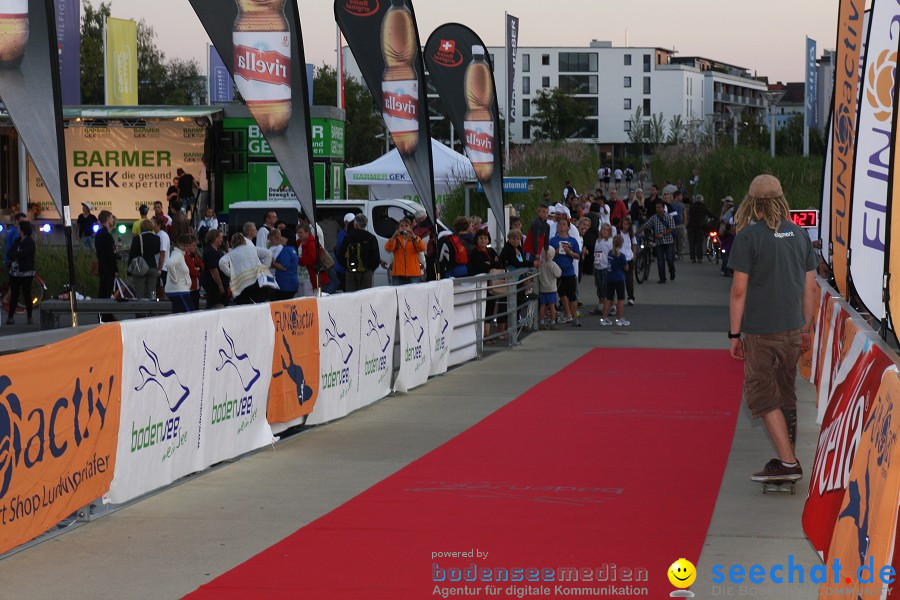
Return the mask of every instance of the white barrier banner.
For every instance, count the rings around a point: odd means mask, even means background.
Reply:
[[[850,279],[865,309],[880,320],[885,316],[883,293],[889,170],[892,149],[891,128],[894,101],[893,97],[897,52],[895,21],[900,20],[900,6],[895,2],[881,2],[873,4],[864,68],[862,74],[855,158],[853,193],[855,200],[851,205],[849,240],[850,256]]]
[[[429,316],[433,286],[429,284],[417,284],[397,287],[399,317],[400,359],[399,371],[393,389],[398,392],[406,392],[426,382],[431,371],[432,353],[432,343],[431,324]]]
[[[272,433],[265,417],[272,362],[274,329],[268,305],[260,305],[212,312],[194,313],[157,319],[134,320],[122,322],[123,349],[122,406],[115,473],[107,499],[115,504],[124,502],[216,463],[262,447],[272,441]]]
[[[395,289],[371,289],[366,291],[327,297],[319,300],[320,383],[318,400],[306,423],[315,424],[340,418],[387,395],[390,391],[397,306]]]
[[[454,325],[450,339],[450,352],[448,366],[452,366],[473,360],[477,357],[476,343],[477,328],[481,323],[472,323],[476,318],[476,288],[474,284],[463,284],[454,288],[453,319]],[[484,303],[482,300],[482,315]]]
[[[450,346],[454,328],[454,309],[453,280],[447,279],[440,281],[427,284],[429,290],[430,310],[428,319],[431,345],[431,366],[429,375],[437,375],[447,372],[450,354]]]

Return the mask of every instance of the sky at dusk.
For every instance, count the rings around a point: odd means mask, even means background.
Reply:
[[[489,46],[499,46],[504,44],[504,10],[520,18],[520,46],[588,46],[592,39],[611,41],[616,46],[629,46],[674,48],[682,56],[702,56],[746,68],[772,81],[803,81],[804,37],[808,36],[818,41],[818,51],[834,48],[838,0],[557,0],[553,1],[521,0],[506,2],[482,0],[414,0],[420,38],[423,43],[435,28],[446,22],[460,22],[474,29]],[[112,17],[146,20],[156,30],[158,46],[170,57],[196,58],[205,72],[205,48],[209,40],[187,0],[111,0]],[[316,65],[335,63],[336,30],[331,0],[298,0],[307,61]]]

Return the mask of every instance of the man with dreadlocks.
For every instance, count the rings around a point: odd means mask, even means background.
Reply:
[[[753,180],[736,216],[736,233],[729,264],[735,273],[730,296],[730,353],[735,359],[744,361],[745,377],[743,395],[753,418],[762,418],[778,455],[750,478],[755,481],[798,480],[802,477],[802,470],[794,451],[796,436],[796,398],[795,387],[796,367],[801,354],[811,346],[810,331],[816,291],[815,274],[817,263],[808,235],[791,221],[789,209],[778,179],[770,175],[759,175]]]

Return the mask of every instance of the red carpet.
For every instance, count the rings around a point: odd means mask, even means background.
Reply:
[[[565,597],[555,588],[647,588],[647,595],[632,593],[631,597],[662,598],[674,590],[666,576],[669,565],[680,557],[697,562],[710,520],[732,440],[741,392],[742,366],[722,351],[608,350],[594,350],[473,427],[337,509],[193,593],[190,598],[232,598],[399,599],[441,597],[435,586],[482,597]],[[569,567],[590,570],[595,580],[574,582],[544,581],[549,571]],[[525,577],[524,581],[485,582],[486,568],[493,579],[500,568]],[[623,581],[628,569],[635,573],[646,568],[649,580],[638,583]],[[477,576],[477,581],[432,581],[439,576]],[[433,557],[434,552],[471,552],[479,556]],[[530,573],[540,581],[526,581]]]

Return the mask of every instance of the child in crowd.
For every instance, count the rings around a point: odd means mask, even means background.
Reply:
[[[556,326],[557,313],[556,306],[558,301],[557,288],[557,280],[562,274],[562,269],[554,262],[555,252],[554,247],[547,247],[540,254],[541,265],[539,271],[539,315],[541,326],[546,329],[545,318],[548,306],[550,315],[549,328],[555,330]]]
[[[599,237],[594,247],[594,272],[595,284],[598,300],[598,307],[590,312],[591,315],[604,315],[604,310],[603,305],[605,304],[607,295],[607,275],[609,267],[608,258],[613,248],[612,227],[609,223],[605,223],[600,226],[600,232]]]
[[[622,250],[624,243],[624,238],[620,235],[616,235],[613,239],[611,252],[608,259],[609,267],[607,278],[607,293],[603,308],[603,315],[600,321],[600,325],[607,326],[612,325],[612,321],[607,318],[611,304],[615,299],[618,317],[614,323],[618,326],[627,326],[631,323],[624,319],[625,291],[625,272],[628,268],[627,260]]]

